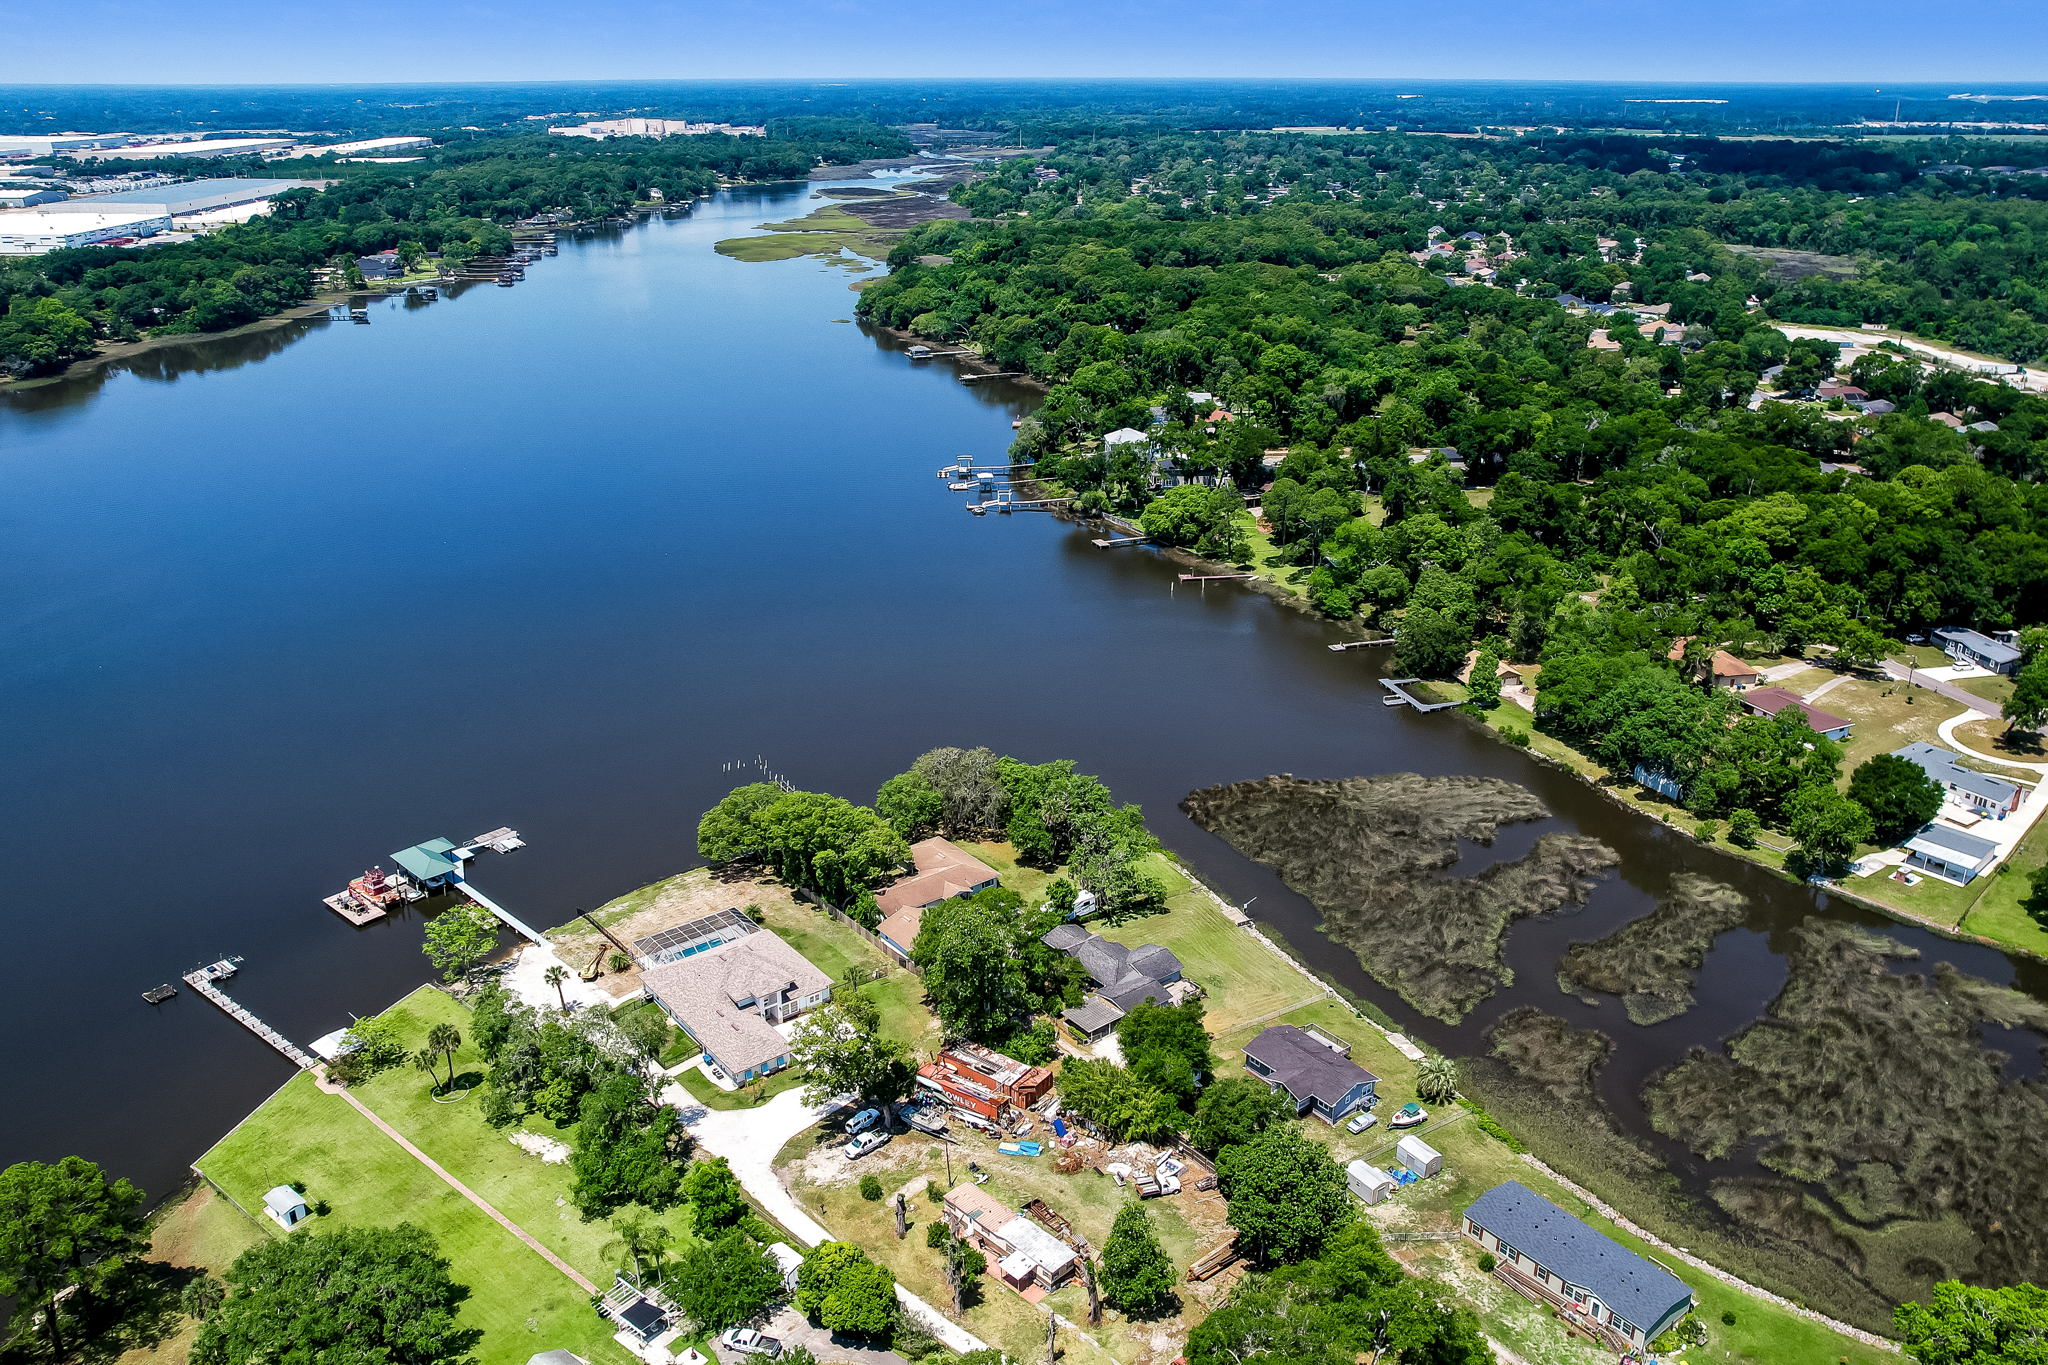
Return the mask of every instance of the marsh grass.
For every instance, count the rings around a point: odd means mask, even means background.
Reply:
[[[1590,875],[1616,865],[1615,853],[1591,837],[1547,834],[1525,856],[1466,879],[1434,875],[1458,862],[1458,838],[1490,845],[1500,825],[1542,819],[1550,813],[1530,791],[1495,778],[1396,775],[1315,782],[1280,776],[1198,790],[1181,804],[1190,817],[1246,855],[1275,867],[1287,884],[1307,897],[1323,916],[1325,932],[1352,949],[1366,969],[1422,1012],[1452,1023],[1512,979],[1502,945],[1511,920],[1582,903],[1594,886]]]
[[[1935,1279],[1958,1276],[1993,1285],[2039,1280],[2048,1269],[2048,1086],[2008,1074],[2008,1056],[1984,1045],[1985,1026],[2048,1030],[2048,1006],[2017,992],[1940,965],[1932,976],[1896,970],[1914,952],[1885,937],[1841,925],[1810,922],[1793,935],[1789,981],[1765,1018],[1736,1037],[1722,1054],[1699,1049],[1649,1085],[1644,1096],[1654,1126],[1707,1157],[1723,1157],[1757,1143],[1761,1163],[1791,1180],[1818,1185],[1828,1208],[1793,1184],[1715,1192],[1724,1208],[1844,1264],[1878,1294],[1893,1300],[1922,1297]]]
[[[1620,996],[1631,1021],[1646,1026],[1679,1016],[1695,1003],[1691,988],[1714,938],[1743,921],[1748,900],[1732,887],[1693,873],[1676,876],[1669,895],[1652,913],[1627,924],[1600,941],[1573,943],[1558,967],[1559,989],[1582,997],[1596,992]]]

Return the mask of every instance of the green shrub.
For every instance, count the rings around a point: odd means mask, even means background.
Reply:
[[[1528,748],[1531,742],[1530,732],[1524,727],[1505,724],[1499,727],[1498,733],[1502,740],[1517,747]]]
[[[1478,1259],[1478,1265],[1482,1274],[1492,1274],[1497,1266],[1497,1258],[1490,1252],[1482,1252]]]
[[[1720,1316],[1722,1323],[1728,1326],[1734,1326],[1737,1321],[1737,1316],[1732,1309],[1723,1311]]]
[[[871,1202],[879,1201],[884,1196],[884,1190],[881,1182],[876,1175],[870,1173],[862,1176],[859,1182],[859,1193],[864,1200]]]
[[[927,1247],[935,1249],[942,1247],[947,1241],[951,1235],[948,1227],[943,1221],[935,1221],[928,1224],[925,1239]]]

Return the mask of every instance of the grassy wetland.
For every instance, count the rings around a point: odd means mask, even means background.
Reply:
[[[1595,942],[1575,943],[1566,953],[1557,972],[1560,989],[1583,998],[1599,993],[1619,996],[1631,1021],[1648,1026],[1674,1018],[1693,1007],[1692,983],[1716,935],[1742,922],[1749,902],[1738,890],[1695,874],[1679,874],[1668,897],[1650,914]]]
[[[1182,802],[1186,814],[1248,856],[1270,865],[1319,909],[1327,933],[1353,950],[1366,969],[1422,1013],[1454,1024],[1513,978],[1502,948],[1511,921],[1583,903],[1594,885],[1592,877],[1617,863],[1614,852],[1588,836],[1545,834],[1525,856],[1466,879],[1439,875],[1459,859],[1458,839],[1489,845],[1502,825],[1546,818],[1549,811],[1528,790],[1497,779],[1404,775],[1311,782],[1282,776],[1201,789]]]

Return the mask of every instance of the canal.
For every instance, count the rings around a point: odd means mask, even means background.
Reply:
[[[384,1006],[426,974],[416,916],[353,930],[318,899],[397,847],[511,824],[531,846],[476,865],[477,883],[527,921],[546,925],[692,863],[694,820],[759,758],[798,785],[863,799],[926,747],[983,744],[1033,760],[1072,757],[1147,810],[1160,837],[1323,969],[1447,1050],[1471,1052],[1503,1009],[1530,1003],[1617,1036],[1605,1089],[1625,1124],[1641,1132],[1640,1082],[1697,1043],[1716,1043],[1754,1018],[1783,984],[1786,934],[1815,913],[1883,927],[1934,961],[2043,993],[2041,970],[1892,924],[1701,848],[1456,719],[1382,708],[1371,651],[1329,652],[1333,629],[1229,584],[1175,591],[1173,567],[1146,551],[1097,551],[1085,532],[1043,516],[970,518],[933,472],[959,456],[998,457],[1029,394],[1000,383],[970,386],[854,324],[848,271],[810,259],[747,265],[713,253],[714,241],[805,211],[816,185],[730,191],[670,218],[569,240],[515,289],[475,288],[431,304],[378,301],[367,327],[317,321],[168,349],[0,401],[0,613],[7,758],[0,771],[11,982],[0,998],[0,1162],[80,1152],[158,1192],[289,1072],[282,1059],[190,992],[153,1010],[140,992],[223,953],[246,958],[235,996],[301,1042]],[[1594,833],[1623,858],[1585,910],[1517,925],[1508,944],[1518,981],[1455,1029],[1415,1017],[1319,935],[1311,908],[1176,811],[1191,788],[1278,772],[1335,777],[1398,771],[1500,776],[1537,790],[1557,820],[1509,831],[1473,865],[1519,853],[1548,828]],[[1674,874],[1690,869],[1737,884],[1754,908],[1709,958],[1692,1012],[1647,1030],[1556,991],[1556,955],[1646,911]]]

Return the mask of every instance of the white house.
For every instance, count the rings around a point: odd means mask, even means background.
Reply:
[[[2000,819],[2018,810],[2023,793],[2018,785],[2000,778],[1963,767],[1958,754],[1923,742],[1915,742],[1892,752],[1894,756],[1913,762],[1944,788],[1949,799],[1976,813]]]
[[[1979,836],[1939,823],[1926,826],[1904,844],[1907,851],[1906,865],[1959,884],[1966,884],[1995,865],[1999,855],[1998,845]]]
[[[1152,438],[1146,433],[1130,427],[1124,427],[1108,433],[1102,439],[1104,456],[1114,455],[1122,448],[1135,447],[1138,454],[1151,455]]]

